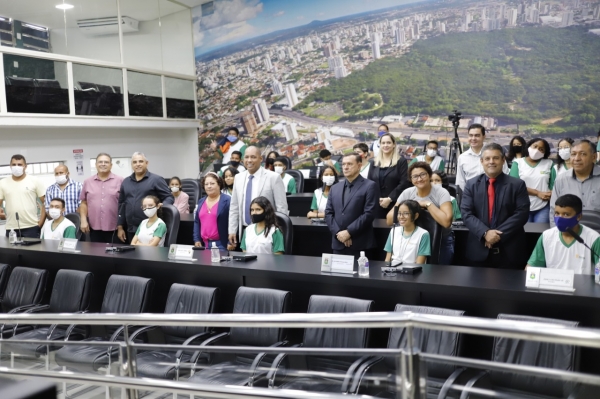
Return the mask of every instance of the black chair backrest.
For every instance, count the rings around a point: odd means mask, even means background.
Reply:
[[[24,267],[15,267],[10,276],[4,296],[2,300],[2,311],[5,313],[13,309],[21,306],[40,303],[43,297],[46,287],[48,274],[47,270]]]
[[[548,368],[567,371],[578,371],[579,348],[574,346],[496,337],[494,341],[492,357],[492,361],[497,362]],[[572,388],[572,384],[565,383],[555,379],[549,379],[531,376],[523,374],[492,371],[490,377],[494,385],[538,394],[562,397],[559,392],[567,393]],[[527,316],[500,314],[497,319],[557,324],[568,327],[578,327],[578,322]]]
[[[460,207],[461,203],[462,195],[462,190],[460,186],[456,186],[456,193],[455,197],[457,201],[458,206]]]
[[[181,190],[186,193],[189,197],[189,209],[190,213],[193,213],[196,205],[200,197],[200,189],[199,182],[195,179],[182,179],[181,182],[182,183]]]
[[[597,231],[600,232],[600,212],[593,211],[589,210],[583,210],[582,212],[582,216],[581,223],[587,227]]]
[[[49,308],[48,313],[73,313],[87,310],[89,306],[93,281],[93,274],[89,272],[62,269],[57,272],[50,299]]]
[[[287,291],[260,288],[240,287],[236,294],[234,305],[233,313],[238,314],[273,314],[286,313],[289,308],[291,300],[291,293]],[[230,331],[230,336],[232,343],[249,346],[269,346],[277,342],[282,341],[285,337],[285,329],[281,328],[264,328],[242,327],[233,327]]]
[[[287,169],[284,173],[288,174],[293,177],[296,183],[297,194],[298,193],[303,193],[304,191],[304,178],[303,174],[299,170],[295,170]]]
[[[178,232],[180,224],[180,216],[179,212],[175,206],[166,204],[163,204],[162,208],[162,220],[166,223],[167,231],[164,244],[165,247],[169,247],[171,244],[175,244],[177,239]]]
[[[456,198],[457,196],[457,186],[454,184],[449,184],[446,186],[444,186],[452,197]],[[458,200],[457,201],[458,203]]]
[[[76,231],[76,237],[79,241],[81,239],[82,233],[80,229],[80,226],[81,222],[80,215],[76,213],[65,214],[65,218],[69,220],[75,225]]]
[[[147,312],[150,302],[154,281],[150,279],[134,276],[111,275],[107,284],[101,308],[101,313],[142,313]],[[108,334],[112,334],[119,326],[107,326],[107,330]]]
[[[284,238],[284,242],[285,254],[291,255],[293,250],[293,225],[291,219],[286,215],[280,212],[275,212],[277,222],[282,233]]]
[[[279,156],[284,159],[286,163],[286,168],[287,170],[291,170],[292,168],[292,162],[290,158],[286,156]]]
[[[0,264],[0,301],[1,301],[4,295],[7,284],[12,270],[12,266],[8,264]]]
[[[179,284],[175,283],[170,287],[165,309],[165,314],[204,314],[213,313],[215,309],[218,292],[218,288],[205,287]],[[165,335],[165,339],[168,344],[181,344],[188,338],[194,335],[211,330],[211,328],[203,327],[185,327],[166,326],[162,328]]]
[[[425,353],[449,356],[458,356],[460,348],[460,340],[461,334],[453,332],[413,328],[413,343],[416,348]],[[464,316],[464,311],[422,306],[414,306],[397,304],[394,311],[397,312],[408,312],[452,316]],[[427,372],[428,376],[440,378],[447,378],[455,370],[455,366],[448,364],[436,362],[430,362],[427,366]],[[392,328],[389,335],[388,344],[388,349],[406,348],[407,344],[406,328]],[[387,367],[391,369],[396,369],[396,359],[392,357],[386,357],[384,361]]]
[[[431,254],[429,258],[428,263],[433,264],[438,264],[440,255],[442,238],[444,229],[435,221],[428,211],[421,209],[419,213],[419,217],[416,221],[416,225],[428,231],[430,236]]]

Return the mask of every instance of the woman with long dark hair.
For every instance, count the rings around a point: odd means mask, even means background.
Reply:
[[[506,156],[506,161],[509,168],[510,168],[514,159],[519,159],[526,155],[522,152],[525,151],[526,146],[526,142],[524,138],[520,136],[516,136],[511,139],[508,152]]]
[[[558,156],[553,167],[557,178],[559,175],[568,171],[572,168],[570,156],[571,150],[572,145],[574,144],[574,140],[568,137],[559,140],[557,145],[558,149]]]
[[[245,229],[240,245],[243,251],[251,253],[278,254],[283,254],[285,250],[284,247],[284,240],[283,235],[278,226],[274,209],[269,200],[264,197],[260,196],[251,201],[250,212],[252,223]]]

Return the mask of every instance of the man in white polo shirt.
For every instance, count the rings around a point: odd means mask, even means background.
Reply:
[[[457,164],[456,179],[456,185],[464,190],[467,181],[484,173],[481,161],[480,162],[481,151],[484,143],[486,131],[484,126],[480,124],[471,124],[468,130],[468,135],[470,148],[459,156]],[[502,170],[504,174],[508,174],[509,170],[505,160]]]
[[[600,245],[600,234],[594,230],[578,223],[582,216],[583,202],[577,195],[567,194],[558,198],[555,204],[554,219],[556,226],[543,232],[539,239],[533,252],[528,262],[528,266],[543,267],[559,269],[573,270],[576,274],[594,275],[594,267],[599,263]],[[583,244],[578,242],[571,232],[577,233],[592,250],[587,249]]]

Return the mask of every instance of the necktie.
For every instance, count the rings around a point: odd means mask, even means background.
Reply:
[[[250,207],[252,199],[252,181],[254,177],[255,176],[251,175],[247,178],[249,179],[247,184],[245,196],[245,202],[244,206],[245,210],[245,221],[247,225],[251,225]]]
[[[489,178],[488,195],[488,202],[489,224],[491,228],[493,213],[494,207],[495,193],[495,189],[494,184],[496,180],[495,178]]]

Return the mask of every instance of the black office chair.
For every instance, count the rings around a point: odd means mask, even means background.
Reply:
[[[459,187],[454,184],[449,184],[446,186],[445,187],[451,196],[455,198],[457,197],[457,188]],[[458,203],[458,200],[457,201]]]
[[[198,181],[195,179],[182,179],[181,182],[182,183],[181,190],[186,193],[189,197],[189,213],[193,213],[198,201],[200,197],[200,187]]]
[[[277,222],[282,233],[284,238],[284,242],[285,254],[291,255],[293,252],[293,225],[291,219],[286,215],[280,212],[275,212]]]
[[[113,359],[117,359],[118,347],[92,346],[85,346],[85,342],[104,341],[120,341],[124,326],[106,325],[104,336],[96,336],[80,341],[81,345],[66,346],[55,352],[55,361],[60,366],[84,372],[96,373],[100,368],[110,367]],[[133,276],[112,275],[109,279],[106,288],[100,313],[143,313],[148,312],[152,290],[154,283],[152,279]],[[65,334],[66,340],[70,340],[70,335],[77,326],[71,324]]]
[[[288,169],[284,173],[288,174],[293,177],[296,183],[296,187],[297,193],[303,193],[304,191],[304,177],[302,173],[298,170],[294,170]]]
[[[0,302],[1,302],[4,295],[9,278],[12,270],[12,266],[8,264],[0,264]]]
[[[173,284],[170,289],[165,308],[165,314],[205,314],[214,312],[218,294],[218,288],[213,288],[179,284]],[[179,380],[180,371],[180,364],[189,362],[192,353],[156,350],[137,354],[137,377],[158,378],[162,379]],[[187,327],[165,326],[160,328],[165,338],[165,342],[170,345],[190,345],[197,342],[206,340],[211,334],[213,329],[209,327]],[[134,340],[141,334],[156,328],[156,326],[150,326],[139,329],[129,339]]]
[[[579,348],[574,346],[496,337],[494,342],[491,361],[526,366],[540,367],[565,371],[577,371],[579,367]],[[572,383],[553,379],[530,376],[525,374],[494,371],[481,371],[464,385],[468,388],[477,387],[481,388],[492,389],[505,397],[511,396],[533,398],[568,398],[574,387]],[[578,327],[578,322],[528,316],[500,314],[497,319],[555,324],[569,327]],[[449,386],[455,383],[453,379],[449,379],[444,385],[440,394],[440,398],[449,391]],[[460,399],[475,398],[482,398],[482,396],[462,392]]]
[[[170,247],[171,244],[175,244],[177,239],[178,232],[180,224],[180,216],[179,212],[175,206],[166,204],[163,204],[162,208],[162,220],[166,223],[167,231],[164,244],[165,247]]]
[[[248,386],[260,385],[264,381],[265,371],[273,358],[262,353],[256,355],[245,353],[234,354],[234,359],[213,364],[195,372],[189,379],[190,382],[202,384]],[[245,287],[240,287],[237,292],[234,305],[233,314],[240,314],[287,313],[291,302],[291,292],[271,289],[261,289]],[[203,346],[208,346],[213,344],[239,346],[275,347],[285,345],[285,330],[281,328],[232,327],[229,333],[223,333],[213,337],[201,344]],[[221,343],[227,338],[227,342]]]
[[[81,221],[80,214],[76,213],[65,214],[65,218],[69,220],[75,225],[76,231],[76,239],[80,240],[82,236],[82,233],[80,227]]]
[[[455,197],[457,201],[457,203],[459,207],[460,208],[462,197],[462,190],[460,186],[456,186],[456,193]]]
[[[440,253],[442,245],[443,228],[435,221],[428,211],[424,210],[421,210],[418,218],[416,221],[416,225],[428,231],[430,236],[431,254],[429,258],[427,263],[432,264],[439,264]]]
[[[332,392],[345,393],[350,388],[349,384],[356,368],[364,359],[353,356],[341,356],[337,357],[312,355],[306,357],[306,371],[290,379],[285,376],[287,367],[281,367],[283,361],[287,358],[286,354],[280,354],[276,358],[268,375],[268,388],[290,389],[317,392]],[[368,343],[369,330],[365,328],[306,328],[304,333],[303,343],[299,345],[308,348],[366,348]],[[307,313],[339,313],[370,312],[373,301],[345,297],[312,295],[310,299]]]
[[[413,328],[413,345],[423,353],[449,356],[458,356],[460,352],[461,334],[453,332]],[[387,377],[384,381],[377,381],[372,388],[376,397],[395,398],[397,394],[396,389],[396,375],[400,374],[397,368],[397,359],[393,357],[373,357],[359,367],[353,379],[353,384],[348,393],[357,394],[365,389],[364,378],[368,370],[375,365],[383,361],[385,368],[388,372]],[[427,362],[427,397],[437,397],[442,386],[455,370],[454,366],[448,364],[435,362]],[[414,306],[397,304],[394,312],[407,312],[451,316],[464,316],[464,311],[422,306]],[[391,328],[389,335],[387,349],[406,348],[407,344],[406,328]],[[383,387],[384,391],[380,392]]]
[[[89,272],[61,269],[56,275],[49,304],[36,306],[25,311],[25,313],[83,313],[88,310],[92,290],[93,274]],[[11,342],[11,340],[44,340],[53,341],[64,340],[67,326],[58,325],[41,326],[29,331],[15,335],[4,343],[3,349],[14,354],[35,357],[47,355],[49,351],[58,350],[61,346],[55,343],[53,345],[17,343]],[[83,339],[88,331],[82,330],[75,334],[71,334],[71,340]]]
[[[286,170],[292,170],[292,162],[290,158],[282,155],[283,156],[279,156],[284,159],[286,164]]]
[[[600,232],[600,212],[593,211],[589,210],[584,210],[583,209],[582,214],[581,224],[598,232]]]

